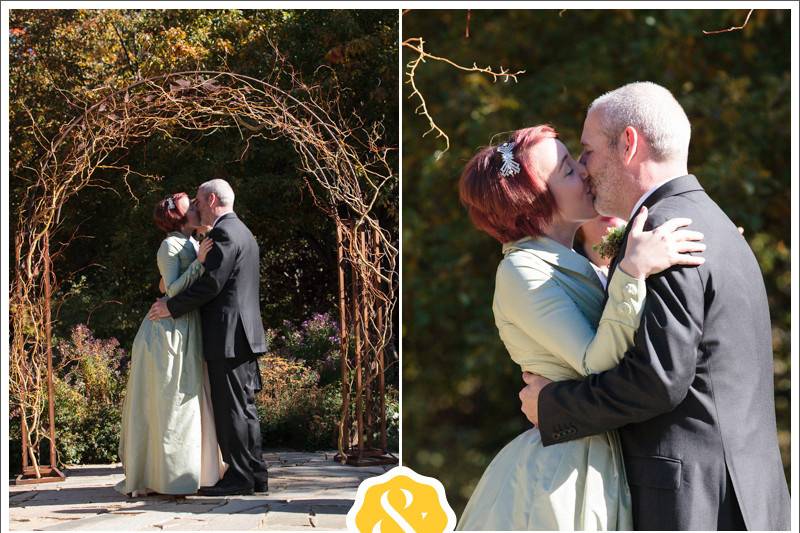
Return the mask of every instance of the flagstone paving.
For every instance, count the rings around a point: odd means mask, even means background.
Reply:
[[[30,485],[11,485],[9,496],[10,530],[116,530],[207,530],[327,530],[346,529],[346,514],[353,505],[357,488],[363,479],[384,473],[392,466],[352,467],[333,462],[334,452],[286,452],[276,451],[263,454],[270,468],[269,494],[242,496],[216,497],[189,496],[185,497],[153,496],[130,498],[116,492],[113,487],[123,476],[122,465],[84,465],[67,468],[65,482]]]

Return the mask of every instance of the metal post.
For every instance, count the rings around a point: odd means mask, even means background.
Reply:
[[[341,433],[339,437],[339,453],[345,453],[350,446],[349,425],[349,378],[347,369],[348,353],[348,334],[346,324],[345,268],[344,263],[343,223],[337,219],[337,256],[339,292],[340,338],[340,362],[342,385],[342,422]]]
[[[44,261],[43,273],[44,283],[44,301],[45,307],[44,312],[46,343],[48,400],[50,451],[50,466],[36,465],[35,463],[33,468],[27,467],[27,453],[23,459],[23,472],[16,480],[16,484],[25,484],[62,481],[66,478],[57,468],[56,459],[55,426],[55,403],[53,382],[52,329],[51,300],[52,295],[51,278],[51,261],[49,243],[49,231],[45,231],[43,238],[43,249],[42,253]],[[23,432],[23,454],[26,450],[31,452],[27,444],[29,430],[28,430],[24,412],[22,414]]]
[[[51,297],[52,293],[51,280],[51,259],[49,249],[49,231],[44,233],[44,272],[45,298],[45,318],[47,357],[47,373],[49,420],[50,452],[50,464],[51,468],[56,468],[55,424],[54,397],[52,358],[52,334],[51,311]]]
[[[28,455],[29,451],[28,440],[28,430],[25,410],[21,408],[20,409],[22,439],[22,472],[24,473],[29,467]],[[24,394],[21,400],[21,404],[24,405],[25,397]]]
[[[384,338],[379,338],[377,346],[377,352],[376,356],[378,365],[378,385],[380,401],[380,426],[381,448],[385,453],[388,449],[387,436],[386,403],[385,398],[385,370],[384,347]],[[379,231],[374,231],[374,261],[378,272],[377,279],[380,285],[381,260],[379,242],[380,237]],[[377,328],[379,332],[383,332],[383,306],[379,302],[377,313]]]
[[[362,299],[364,326],[365,361],[366,374],[365,391],[366,425],[367,430],[366,435],[366,444],[368,448],[373,449],[373,433],[374,429],[373,414],[373,401],[372,397],[374,352],[372,348],[374,340],[370,326],[370,322],[372,319],[372,302],[367,292],[367,286],[371,285],[373,274],[371,270],[365,270],[366,279],[362,287]],[[361,244],[365,262],[371,262],[370,253],[370,248],[367,243],[372,240],[371,237],[367,237],[367,227],[365,227],[361,235]]]
[[[355,345],[356,392],[357,444],[360,457],[363,453],[364,449],[363,401],[362,366],[362,345],[361,330],[363,326],[363,318],[361,315],[361,308],[358,296],[358,285],[365,282],[360,274],[360,268],[354,268],[352,288],[353,294]],[[354,225],[352,243],[353,253],[351,257],[359,257],[358,251],[359,245],[359,230]]]

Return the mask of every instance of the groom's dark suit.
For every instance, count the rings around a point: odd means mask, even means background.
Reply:
[[[735,226],[703,190],[694,176],[688,175],[666,182],[644,201],[649,211],[647,230],[673,217],[692,218],[691,228],[704,234],[706,264],[699,267],[675,267],[647,279],[647,299],[634,345],[616,368],[581,380],[549,383],[539,395],[539,421],[543,444],[549,445],[619,428],[633,504],[635,528],[645,530],[790,529],[789,496],[778,447],[774,405],[773,360],[770,319],[765,289],[757,260]]]
[[[194,309],[200,309],[202,320],[203,351],[208,367],[217,435],[224,460],[229,466],[224,478],[225,483],[237,486],[253,486],[255,482],[267,482],[267,468],[261,456],[261,431],[255,404],[255,393],[262,388],[256,357],[267,350],[259,303],[259,247],[251,232],[234,213],[230,212],[220,217],[208,235],[215,243],[207,256],[204,274],[186,290],[167,301],[167,306],[172,316],[176,318]]]

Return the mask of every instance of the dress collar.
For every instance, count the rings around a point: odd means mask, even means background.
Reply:
[[[504,255],[516,250],[523,250],[531,253],[543,261],[559,269],[572,271],[580,274],[599,283],[599,280],[589,261],[583,256],[560,243],[546,236],[534,237],[526,237],[516,241],[503,244],[503,251]]]

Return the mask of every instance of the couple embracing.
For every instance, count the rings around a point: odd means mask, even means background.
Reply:
[[[167,234],[156,253],[165,296],[154,303],[141,325],[133,343],[131,367],[124,403],[119,451],[126,477],[115,487],[118,491],[135,496],[150,493],[177,495],[196,494],[215,496],[267,492],[268,474],[261,453],[261,433],[254,395],[262,388],[257,358],[267,350],[259,303],[259,247],[253,235],[233,211],[234,193],[227,181],[216,179],[201,184],[193,201],[184,193],[176,193],[159,202],[154,211],[155,224]],[[208,231],[199,246],[193,236]]]
[[[509,443],[491,462],[475,489],[457,527],[466,530],[789,530],[790,522],[789,496],[778,447],[775,417],[771,329],[767,296],[758,263],[743,236],[687,170],[691,127],[684,110],[668,90],[650,82],[635,82],[600,96],[590,106],[582,129],[582,156],[575,161],[550,127],[539,126],[516,131],[501,146],[484,148],[465,166],[459,192],[475,226],[503,243],[503,257],[497,269],[493,308],[497,329],[512,359],[521,367],[526,385],[519,394],[523,411],[534,426]],[[604,286],[589,261],[571,249],[577,228],[599,214],[630,220]]]

